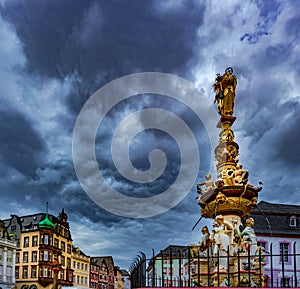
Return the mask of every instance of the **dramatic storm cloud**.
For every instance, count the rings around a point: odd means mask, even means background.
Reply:
[[[74,169],[72,155],[72,137],[78,114],[91,95],[101,87],[120,77],[139,72],[157,72],[173,74],[190,81],[213,103],[214,97],[211,89],[216,73],[222,73],[226,67],[232,66],[238,80],[235,108],[236,121],[233,127],[240,150],[240,162],[249,170],[251,184],[262,180],[265,186],[259,198],[266,201],[299,204],[299,193],[297,181],[300,168],[299,147],[300,84],[298,78],[300,74],[299,29],[300,14],[297,1],[229,1],[221,4],[217,1],[182,1],[178,0],[156,1],[88,1],[84,0],[42,1],[0,0],[0,77],[1,81],[0,140],[1,203],[8,204],[1,209],[1,219],[13,214],[30,214],[43,211],[48,200],[50,213],[57,215],[63,206],[69,216],[74,243],[88,255],[112,255],[117,265],[127,268],[138,252],[143,250],[149,257],[152,247],[157,251],[171,244],[182,245],[198,242],[200,227],[208,221],[203,219],[195,232],[191,229],[200,216],[196,200],[195,186],[179,204],[165,213],[145,219],[126,218],[107,212],[92,201],[81,187]],[[124,119],[142,109],[156,108],[169,111],[184,120],[196,138],[199,149],[200,162],[195,183],[203,180],[210,167],[211,146],[209,140],[218,130],[206,132],[203,122],[193,111],[204,105],[196,96],[190,106],[163,95],[141,93],[120,102],[108,112],[97,132],[95,150],[98,164],[108,184],[125,196],[139,198],[156,196],[170,187],[179,174],[181,165],[180,148],[172,136],[159,129],[146,129],[133,137],[129,150],[129,156],[133,166],[140,171],[147,171],[151,166],[149,155],[152,150],[159,149],[164,152],[167,160],[165,172],[153,182],[143,184],[128,180],[117,169],[111,154],[111,144],[114,133]],[[115,140],[121,146],[135,128],[146,128],[149,120],[141,115],[124,124],[121,130],[124,134]],[[103,98],[88,119],[97,122],[97,112],[105,108],[107,99]],[[85,138],[88,127],[82,127],[83,142],[91,140]],[[183,138],[184,147],[190,148],[192,142]],[[183,170],[187,176],[193,173],[192,166]],[[88,174],[90,164],[88,160],[82,164]],[[86,175],[87,182],[93,182],[95,175]],[[167,125],[168,117],[155,119]],[[156,205],[168,208],[168,201]],[[121,152],[117,151],[118,159],[124,160]]]

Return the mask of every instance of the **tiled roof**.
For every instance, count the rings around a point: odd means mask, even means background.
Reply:
[[[120,269],[121,273],[122,271],[122,276],[130,276],[127,270],[125,269]]]
[[[100,256],[98,257],[92,257],[90,258],[94,260],[93,261],[99,264],[103,263],[102,262],[102,261],[106,261],[105,262],[109,268],[110,266],[114,267],[114,263],[113,258],[112,256]]]
[[[45,213],[39,213],[37,214],[28,215],[24,216],[20,216],[12,215],[10,219],[3,220],[3,221],[7,227],[9,225],[13,217],[16,217],[19,223],[21,224],[22,228],[22,232],[24,231],[28,231],[33,230],[38,228],[38,223],[45,219],[46,215]],[[57,223],[57,218],[54,216],[50,214],[48,214],[48,217],[53,224]]]
[[[74,253],[78,253],[79,251],[79,255],[85,256],[86,257],[90,257],[84,253],[80,248],[73,245],[72,248],[72,252]]]
[[[295,205],[275,204],[262,201],[257,206],[258,208],[253,209],[251,212],[251,216],[255,221],[254,225],[254,229],[257,234],[280,235],[300,236],[300,206]],[[295,215],[297,226],[290,226],[290,217]]]
[[[187,252],[188,246],[176,245],[169,245],[169,246],[159,252],[156,256],[156,257],[161,256],[162,253],[165,256],[170,256],[170,253],[171,251],[173,256],[178,256],[180,252],[181,257],[182,255],[186,255],[188,254]]]
[[[264,213],[277,214],[298,215],[300,216],[300,206],[298,205],[297,205],[277,204],[265,202],[266,201],[262,201],[256,206],[258,206],[259,210],[258,209],[256,208],[251,211],[251,213],[259,212],[259,211],[260,210],[264,212]]]

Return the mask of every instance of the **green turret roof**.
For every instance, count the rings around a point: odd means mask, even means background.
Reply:
[[[48,217],[48,201],[47,203],[46,216],[44,220],[40,221],[38,227],[39,225],[39,229],[49,229],[53,230],[55,227],[54,223],[52,223]]]

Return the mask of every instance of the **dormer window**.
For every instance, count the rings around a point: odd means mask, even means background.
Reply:
[[[290,226],[293,227],[297,227],[297,217],[295,216],[291,216],[290,219]]]

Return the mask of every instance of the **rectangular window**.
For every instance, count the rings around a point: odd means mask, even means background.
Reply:
[[[50,241],[49,235],[45,234],[46,235],[41,235],[40,239],[40,243],[43,244],[47,245],[51,245],[49,239]]]
[[[31,266],[31,278],[36,278],[37,276],[37,266]]]
[[[77,269],[80,270],[80,262],[77,262]]]
[[[64,270],[60,270],[59,278],[62,280],[64,279]]]
[[[63,256],[61,256],[61,262],[62,266],[65,266],[65,257]]]
[[[61,241],[61,248],[64,253],[65,251],[65,242]]]
[[[280,243],[280,262],[288,262],[289,256],[288,257],[289,251],[289,244],[287,243]]]
[[[76,261],[73,261],[73,269],[76,269]]]
[[[297,217],[293,216],[291,216],[290,219],[290,226],[295,227],[297,227]]]
[[[16,266],[15,269],[15,278],[18,279],[19,279],[19,266]]]
[[[24,237],[24,242],[23,247],[26,248],[24,247],[29,247],[29,237]]]
[[[37,260],[37,251],[32,251],[32,262],[36,262]]]
[[[262,241],[258,241],[257,244],[257,246],[261,247],[265,249],[266,249],[266,242]]]
[[[67,258],[67,268],[71,268],[71,258]]]
[[[290,278],[286,277],[284,278],[282,278],[281,281],[281,287],[286,288],[292,287],[290,285]]]
[[[44,256],[43,260],[46,261],[48,261],[49,260],[48,251],[44,251]]]
[[[43,268],[43,277],[48,277],[48,268]]]
[[[87,266],[87,264],[85,264],[85,271],[88,271]]]
[[[16,227],[17,226],[13,225],[11,227],[11,231],[13,234],[16,230]]]
[[[28,268],[26,265],[24,268],[23,266],[22,277],[23,279],[27,279],[28,277]]]
[[[28,263],[28,252],[23,252],[23,263]]]
[[[59,246],[59,241],[56,237],[54,240],[54,246],[58,248]]]
[[[16,254],[16,263],[19,263],[20,261],[20,254],[18,251]]]
[[[38,246],[38,236],[32,236],[32,245],[33,247]]]
[[[7,255],[7,262],[12,263],[13,259],[12,261],[12,251],[8,250]]]
[[[67,253],[70,254],[71,254],[71,245],[69,243],[67,246]]]

